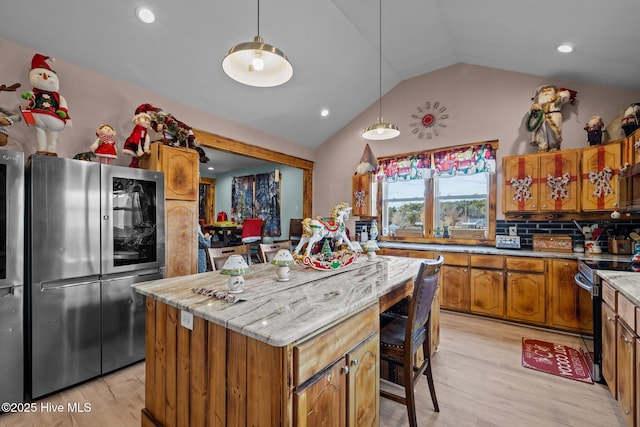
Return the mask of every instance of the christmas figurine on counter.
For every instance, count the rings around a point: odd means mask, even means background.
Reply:
[[[67,124],[71,125],[71,122],[65,98],[59,94],[59,80],[55,72],[49,66],[46,61],[50,57],[36,53],[32,59],[29,80],[33,87],[32,91],[25,92],[20,96],[29,102],[22,112],[26,123],[35,127],[38,147],[36,153],[53,156],[57,156],[57,146],[59,134]]]
[[[144,104],[136,109],[133,119],[135,126],[131,134],[127,139],[124,145],[123,152],[133,157],[128,167],[139,168],[139,158],[146,154],[150,154],[150,138],[148,130],[151,124],[151,119],[148,113],[144,111]]]
[[[90,147],[91,151],[99,157],[100,163],[111,165],[117,157],[117,150],[115,140],[116,131],[108,124],[101,124],[96,130],[96,134],[97,138],[94,143]]]

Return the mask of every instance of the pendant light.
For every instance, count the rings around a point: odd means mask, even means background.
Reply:
[[[283,52],[274,46],[265,43],[260,34],[260,2],[258,1],[258,34],[253,41],[239,44],[231,48],[223,59],[222,64],[223,69],[226,74],[233,79],[246,85],[258,87],[271,87],[280,85],[286,82],[292,77],[293,69],[286,56]]]
[[[380,0],[379,11],[379,89],[379,114],[377,123],[369,126],[362,132],[362,137],[369,140],[385,140],[395,138],[401,133],[395,124],[389,123],[384,123],[382,115],[382,100],[381,102],[382,94],[382,44],[382,5],[381,7],[382,0]]]

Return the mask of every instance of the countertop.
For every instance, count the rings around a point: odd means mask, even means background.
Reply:
[[[598,270],[597,271],[598,276],[605,280],[637,306],[640,306],[640,273],[627,271],[620,271]]]
[[[382,248],[388,248],[412,250],[434,251],[464,253],[482,254],[512,256],[546,258],[574,259],[579,260],[629,260],[632,255],[617,255],[605,253],[599,254],[589,254],[582,252],[537,251],[526,249],[501,249],[489,246],[453,245],[425,243],[395,242],[385,241],[381,241],[377,244]]]
[[[361,255],[353,264],[336,271],[318,271],[296,265],[291,268],[289,282],[278,282],[275,275],[276,267],[270,264],[255,264],[250,267],[251,271],[245,275],[245,291],[238,295],[244,300],[232,303],[195,293],[191,290],[196,287],[226,291],[227,277],[217,272],[210,272],[151,281],[133,285],[137,292],[225,327],[277,347],[289,345],[314,334],[343,319],[377,302],[379,297],[414,278],[417,274],[421,260],[417,258],[379,256],[372,261]]]

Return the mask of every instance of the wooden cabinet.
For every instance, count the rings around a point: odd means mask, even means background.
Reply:
[[[593,333],[593,306],[590,293],[575,284],[574,277],[577,271],[577,261],[573,260],[554,259],[549,261],[550,265],[549,286],[549,322],[550,326],[575,330]]]
[[[444,264],[441,268],[439,280],[440,292],[440,303],[443,308],[468,312],[469,308],[469,255],[461,253],[443,253],[444,259]]]
[[[582,211],[593,211],[612,210],[617,207],[619,185],[618,181],[619,169],[621,165],[622,140],[602,145],[589,147],[582,149],[582,170],[581,174],[582,188]]]
[[[377,305],[313,338],[295,346],[293,350],[294,388],[293,404],[294,410],[294,426],[314,426],[318,425],[343,426],[378,425],[379,419],[379,360],[378,309]]]
[[[504,260],[502,256],[480,255],[470,255],[470,262],[471,267],[470,274],[470,312],[499,317],[504,317]]]
[[[503,212],[553,212],[557,211],[574,212],[580,209],[579,150],[563,150],[557,152],[519,156],[512,156],[503,158]]]
[[[525,321],[529,323],[544,324],[546,320],[546,281],[544,271],[545,260],[519,257],[505,257],[506,275],[506,317],[518,321]]]
[[[633,331],[619,319],[618,322],[618,331],[616,347],[617,355],[617,380],[616,384],[618,405],[629,426],[633,426],[635,417],[635,345],[636,337]]]
[[[149,157],[141,159],[140,167],[147,169],[160,171],[164,172],[165,180],[165,198],[175,200],[185,200],[198,201],[199,191],[199,155],[195,150],[179,147],[173,147],[165,145],[160,142],[154,142],[151,146],[151,153]]]
[[[166,222],[167,226],[166,245],[166,263],[165,278],[173,277],[197,273],[197,268],[198,250],[197,245],[198,207],[197,203],[191,201],[173,200],[166,200]]]
[[[358,216],[372,216],[371,184],[371,174],[361,175],[357,174],[352,176],[352,214]]]
[[[602,297],[603,301],[602,306],[602,375],[606,382],[614,398],[617,398],[617,388],[616,384],[617,374],[617,367],[616,369],[617,357],[616,347],[617,339],[617,334],[616,291],[609,285],[603,281],[602,290]]]

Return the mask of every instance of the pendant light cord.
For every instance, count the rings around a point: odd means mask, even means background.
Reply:
[[[260,0],[257,0],[257,35],[259,38],[260,34]]]
[[[380,0],[379,3],[379,121],[381,124],[382,120],[382,105],[381,101],[382,91],[381,73],[382,67],[382,5],[381,7],[382,0]]]

